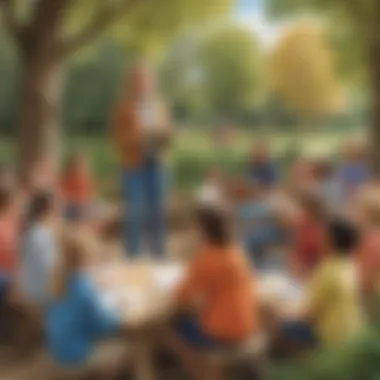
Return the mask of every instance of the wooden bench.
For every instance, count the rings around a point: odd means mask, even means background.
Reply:
[[[106,370],[107,372],[112,370],[124,368],[128,361],[130,351],[125,341],[116,339],[99,344],[98,348],[91,358],[89,362],[77,368],[66,367],[56,364],[44,348],[39,351],[20,369],[9,374],[9,380],[28,380],[32,379],[55,380],[85,380],[93,377],[94,373],[99,374]]]
[[[212,352],[205,354],[205,361],[214,368],[218,368],[218,371],[223,371],[223,373],[231,371],[235,371],[247,366],[251,368],[255,367],[255,371],[259,371],[265,359],[267,344],[265,334],[261,333],[251,337],[246,341],[234,347],[223,350]]]

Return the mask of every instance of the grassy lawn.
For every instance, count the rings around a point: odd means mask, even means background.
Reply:
[[[339,153],[339,147],[344,140],[353,136],[352,132],[348,133],[320,133],[305,133],[302,137],[284,133],[257,134],[243,131],[236,134],[236,140],[231,148],[219,150],[214,148],[209,134],[198,130],[181,130],[178,134],[170,153],[169,162],[171,166],[173,185],[178,188],[195,186],[200,180],[204,171],[208,166],[216,164],[230,174],[239,175],[244,168],[244,163],[249,149],[252,144],[263,139],[270,141],[275,155],[286,164],[286,156],[291,148],[296,144],[300,147],[302,153],[307,155],[330,156]],[[74,137],[65,139],[63,150],[66,152],[77,149],[87,153],[92,161],[95,172],[99,179],[110,179],[116,175],[118,168],[116,156],[107,137],[101,138]],[[12,162],[14,151],[12,141],[0,139],[0,160],[4,162]]]

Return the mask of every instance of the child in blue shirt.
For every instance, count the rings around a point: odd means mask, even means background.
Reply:
[[[43,309],[47,306],[51,297],[51,283],[54,269],[58,256],[56,240],[57,209],[55,196],[50,191],[38,191],[31,198],[25,223],[21,241],[20,253],[20,287],[29,302]]]
[[[239,203],[237,210],[237,214],[240,233],[244,243],[247,252],[253,260],[255,267],[259,270],[265,270],[267,262],[265,255],[269,248],[280,244],[284,238],[284,234],[279,225],[277,220],[277,216],[270,198],[263,194],[263,190],[256,186],[252,185],[252,191],[251,196]]]
[[[122,322],[120,317],[104,307],[91,278],[86,272],[89,262],[88,250],[84,239],[73,233],[69,236],[65,236],[63,244],[62,260],[60,272],[56,278],[56,282],[53,287],[54,291],[54,297],[46,315],[45,326],[49,351],[55,362],[66,367],[78,367],[87,364],[96,347],[98,340],[111,337],[122,330]]]
[[[358,190],[358,188],[370,180],[371,176],[370,169],[366,162],[365,157],[364,151],[363,147],[359,144],[354,142],[348,142],[344,148],[343,154],[344,158],[342,163],[337,173],[337,178],[341,185],[343,191],[346,198],[348,198]]]

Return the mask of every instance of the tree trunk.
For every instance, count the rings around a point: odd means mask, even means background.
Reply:
[[[44,56],[25,60],[21,85],[21,96],[19,112],[18,133],[19,133],[18,160],[21,179],[25,179],[35,163],[40,160],[47,160],[51,164],[53,169],[56,169],[59,157],[60,119],[61,89],[61,66],[59,62]]]
[[[378,179],[380,179],[380,5],[376,1],[375,11],[373,15],[374,19],[372,23],[372,28],[369,39],[369,78],[371,90],[372,109],[371,112],[371,123],[369,136],[370,148],[370,158],[374,176]]]
[[[18,126],[18,163],[21,179],[26,179],[31,167],[39,160],[49,160],[53,169],[58,161],[59,145],[59,132],[61,89],[61,64],[62,58],[59,53],[62,39],[62,20],[67,4],[67,0],[40,0],[37,7],[33,21],[24,34],[20,44],[20,56],[22,65],[21,92]]]

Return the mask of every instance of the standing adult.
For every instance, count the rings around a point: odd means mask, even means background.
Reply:
[[[113,125],[113,138],[122,162],[122,189],[126,208],[125,229],[125,246],[129,255],[136,258],[140,255],[143,248],[142,242],[146,240],[149,244],[148,248],[150,253],[159,257],[164,254],[165,228],[165,169],[163,159],[163,155],[169,140],[170,124],[167,110],[159,98],[156,90],[154,73],[146,64],[139,64],[132,70],[120,100],[117,105]]]

